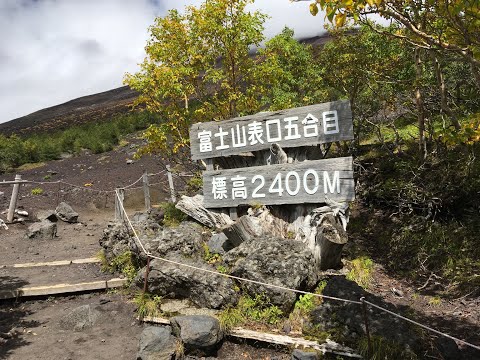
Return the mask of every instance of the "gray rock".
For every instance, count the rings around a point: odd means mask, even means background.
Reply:
[[[150,263],[150,270],[148,278],[148,288],[151,293],[172,298],[189,299],[197,306],[215,309],[229,305],[236,304],[238,297],[237,293],[233,290],[234,284],[231,279],[190,268],[184,267],[154,259]],[[169,259],[196,267],[210,270],[214,270],[213,267],[194,259],[179,257],[169,257]],[[143,287],[145,272],[145,268],[143,268],[136,277],[135,282],[139,287]]]
[[[5,197],[5,193],[0,191],[0,199],[6,198]]]
[[[79,214],[73,210],[71,206],[64,202],[61,202],[57,207],[55,211],[56,215],[63,221],[70,223],[77,223]]]
[[[132,234],[130,234],[124,224],[119,222],[110,222],[107,226],[103,231],[102,237],[99,241],[100,245],[103,249],[107,261],[110,261],[114,258],[128,251],[132,251],[134,253],[138,253],[141,251],[136,245]]]
[[[222,232],[223,233],[219,233],[213,234],[207,244],[209,248],[210,252],[222,255],[226,252],[230,250],[234,247],[229,241],[226,235]]]
[[[294,349],[292,353],[292,355],[291,360],[318,360],[319,358],[316,352],[299,350],[300,349]]]
[[[262,236],[247,241],[224,255],[223,259],[226,265],[230,267],[230,274],[266,283],[298,290],[311,290],[315,285],[317,279],[315,269],[313,253],[300,242],[285,239]],[[249,295],[266,294],[274,305],[278,306],[285,312],[290,311],[296,300],[296,294],[292,292],[250,283],[246,283],[242,285]]]
[[[177,346],[177,342],[174,336],[172,335],[170,326],[148,326],[142,332],[139,343],[139,349],[136,360],[174,360]]]
[[[186,257],[193,257],[198,256],[201,252],[203,241],[202,233],[203,229],[199,224],[189,221],[184,221],[177,227],[165,227],[152,243],[147,242],[150,251],[154,254],[163,257],[180,255]]]
[[[217,345],[223,338],[223,332],[221,329],[219,320],[211,316],[199,315],[191,315],[189,316],[177,316],[172,318],[171,321],[173,332],[176,336],[181,338],[187,353],[195,352],[206,353]]]
[[[98,319],[100,314],[97,310],[93,309],[91,305],[84,305],[74,309],[66,315],[61,318],[59,323],[61,328],[65,330],[69,330],[80,331],[93,327]]]
[[[442,336],[435,339],[435,345],[442,356],[442,359],[447,360],[460,360],[465,359],[463,355],[460,351],[455,341],[451,339]]]
[[[38,221],[48,220],[52,222],[57,222],[58,220],[58,218],[55,212],[55,210],[41,210],[37,212],[36,217]]]
[[[52,239],[56,236],[57,232],[57,227],[56,223],[50,222],[48,219],[43,221],[34,223],[30,225],[27,231],[27,238],[32,239]]]
[[[317,326],[324,331],[334,330],[341,338],[349,339],[354,342],[362,337],[366,336],[363,313],[360,306],[357,304],[337,301],[325,298],[320,306],[313,310],[310,317],[313,326]],[[403,320],[373,308],[367,305],[367,311],[370,333],[376,335],[403,346],[407,352],[413,352],[418,353],[422,346],[422,341],[418,331]],[[342,276],[333,276],[328,282],[323,292],[323,295],[357,301],[362,297],[371,302],[396,313],[401,313],[400,309],[367,292],[354,282],[348,280]]]

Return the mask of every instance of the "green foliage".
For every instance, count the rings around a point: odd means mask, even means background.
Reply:
[[[175,227],[179,225],[182,221],[186,220],[187,216],[187,215],[180,210],[176,208],[174,203],[167,202],[159,204],[162,210],[163,208],[164,214],[163,224],[168,227]]]
[[[162,297],[157,295],[153,295],[149,293],[144,293],[143,291],[137,293],[134,298],[134,302],[137,308],[137,313],[139,318],[143,318],[148,316],[153,317],[157,317],[163,314],[161,310],[160,311],[160,306],[162,302]]]
[[[129,283],[131,283],[137,274],[138,268],[132,253],[128,250],[117,256],[111,259],[107,259],[103,250],[96,254],[101,263],[101,270],[105,272],[111,272],[109,273],[120,272],[125,276]]]
[[[201,173],[196,173],[194,176],[189,179],[186,185],[185,192],[189,195],[194,195],[196,194],[202,189],[203,185],[203,178]]]
[[[229,307],[225,309],[220,313],[219,318],[223,328],[228,329],[244,324],[253,322],[253,323],[274,325],[279,323],[284,313],[276,306],[272,305],[268,297],[264,294],[259,294],[252,298],[248,295],[243,295],[240,299],[236,307]]]
[[[209,264],[214,264],[218,263],[222,261],[222,258],[220,254],[215,253],[211,253],[210,248],[209,248],[207,243],[203,243],[202,246],[204,254],[203,257],[204,261],[208,263]]]
[[[34,135],[27,138],[23,139],[15,135],[8,137],[0,134],[0,173],[5,172],[18,167],[24,164],[58,159],[62,153],[66,152],[73,153],[77,153],[84,149],[87,149],[95,153],[99,153],[111,150],[120,140],[121,136],[146,128],[150,124],[154,123],[158,121],[158,116],[145,112],[141,113],[135,112],[123,115],[119,115],[103,123],[89,124],[71,127],[66,130],[53,133],[49,133]]]
[[[374,263],[370,258],[364,256],[359,258],[352,260],[350,264],[352,269],[347,273],[346,277],[348,280],[355,281],[359,285],[365,289],[367,289],[371,283]]]
[[[36,187],[38,188],[34,188],[31,190],[31,194],[35,196],[43,194],[43,192],[44,192],[42,188]]]
[[[395,360],[399,359],[408,360],[416,360],[419,358],[412,352],[407,350],[399,344],[388,340],[383,337],[379,336],[371,336],[370,342],[371,346],[371,354],[369,354],[368,344],[368,340],[366,337],[362,337],[359,342],[358,348],[360,353],[365,359],[372,360]]]
[[[212,0],[201,3],[199,7],[187,6],[183,12],[172,10],[164,17],[158,17],[150,28],[150,38],[146,47],[147,55],[138,74],[126,74],[125,83],[141,93],[137,103],[144,103],[149,111],[161,114],[165,121],[157,126],[151,126],[144,134],[148,142],[143,152],[161,152],[166,156],[184,150],[188,145],[188,130],[192,121],[199,122],[225,119],[258,111],[261,97],[275,77],[270,75],[249,54],[251,46],[259,46],[264,39],[262,32],[266,16],[257,11],[247,11],[246,7],[253,0]]]

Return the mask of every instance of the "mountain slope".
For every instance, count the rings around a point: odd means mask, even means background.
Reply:
[[[14,133],[21,135],[27,135],[39,132],[50,132],[65,129],[77,125],[105,120],[115,115],[127,112],[130,108],[138,93],[126,86],[103,92],[74,99],[62,104],[43,109],[22,117],[0,124],[0,133],[6,135],[10,135]]]

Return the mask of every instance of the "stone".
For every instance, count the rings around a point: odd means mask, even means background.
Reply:
[[[139,344],[139,348],[136,359],[139,360],[171,360],[175,358],[177,346],[177,341],[173,335],[170,326],[148,326],[143,331],[140,337]]]
[[[207,244],[210,251],[212,253],[223,255],[226,252],[230,250],[234,247],[229,241],[226,235],[222,232],[223,233],[219,233],[213,234]]]
[[[234,305],[238,300],[238,296],[234,290],[234,284],[231,279],[202,271],[192,268],[181,266],[156,259],[150,260],[150,269],[148,279],[148,288],[150,293],[171,298],[186,299],[190,299],[195,305],[212,309],[217,309],[229,305]],[[213,267],[198,260],[181,257],[174,257],[170,256],[169,259],[174,261],[192,266],[209,270],[215,270]],[[142,289],[144,283],[145,267],[136,275],[135,284]]]
[[[292,355],[291,360],[318,360],[319,358],[316,352],[314,351],[307,351],[296,349],[294,349],[292,353]]]
[[[206,354],[222,341],[224,335],[221,329],[219,320],[214,317],[203,315],[190,315],[188,316],[178,316],[171,318],[171,322],[173,333],[182,340],[186,352],[189,353]]]
[[[57,207],[55,211],[55,212],[59,219],[66,222],[71,223],[77,223],[79,214],[73,210],[71,206],[64,202],[61,202]]]
[[[70,312],[61,318],[59,323],[61,328],[65,330],[81,331],[93,327],[98,319],[100,314],[99,311],[95,310],[91,305],[84,305],[74,309]]]
[[[360,305],[354,303],[350,303],[324,298],[321,305],[313,310],[310,315],[311,325],[316,326],[323,331],[335,331],[341,338],[348,339],[353,342],[361,338],[366,336],[363,313]],[[367,305],[367,314],[369,321],[369,327],[370,333],[384,338],[394,343],[401,345],[407,353],[411,352],[418,353],[422,350],[422,340],[419,333],[413,326],[397,317],[393,316]],[[344,276],[333,276],[328,282],[322,293],[323,295],[356,301],[363,297],[368,301],[396,313],[401,313],[400,309],[391,304],[387,303],[381,298],[369,293],[354,282],[346,279]]]
[[[138,253],[141,251],[136,245],[132,234],[130,234],[128,230],[123,223],[117,222],[109,222],[104,230],[101,238],[99,241],[100,246],[103,248],[105,256],[107,261],[111,261],[116,257],[128,251],[132,251],[134,253]]]
[[[37,212],[36,217],[38,221],[48,220],[52,222],[57,222],[58,220],[55,210],[41,210]]]
[[[224,263],[231,269],[230,274],[236,276],[292,289],[307,291],[312,290],[316,283],[317,279],[313,254],[305,245],[298,241],[284,239],[267,236],[261,236],[244,242],[234,249],[226,253],[223,258]],[[297,299],[296,293],[288,291],[251,283],[242,283],[243,288],[250,296],[254,297],[259,294],[266,294],[272,304],[277,306],[285,312],[289,312]]]
[[[27,238],[32,239],[53,239],[57,234],[57,224],[49,221],[50,220],[42,220],[44,221],[34,223],[30,225],[27,231]]]

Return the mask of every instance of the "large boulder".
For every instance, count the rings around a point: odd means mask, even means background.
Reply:
[[[139,343],[139,349],[136,360],[170,360],[175,359],[175,356],[177,348],[177,340],[172,334],[170,326],[148,326],[142,332]]]
[[[152,254],[162,257],[169,256],[195,257],[201,254],[202,246],[204,239],[202,235],[203,229],[199,224],[189,221],[184,221],[177,227],[164,227],[162,231],[152,240],[146,242],[145,245]]]
[[[178,265],[156,259],[150,261],[150,269],[148,277],[148,288],[151,293],[172,298],[188,298],[197,306],[217,309],[227,305],[236,304],[238,298],[237,294],[234,290],[234,284],[231,279],[195,269],[198,268],[212,271],[214,268],[198,260],[180,257],[169,257],[169,259],[177,262],[186,264],[195,267],[193,268]],[[136,277],[135,282],[139,287],[143,287],[146,268],[143,268]]]
[[[301,242],[266,236],[262,236],[244,242],[239,246],[225,254],[223,259],[226,265],[231,269],[230,273],[235,276],[297,290],[311,290],[315,285],[317,279],[313,255]],[[276,288],[246,282],[242,284],[247,293],[252,296],[263,293],[267,295],[273,304],[288,312],[293,306],[296,300],[296,293]]]
[[[325,298],[320,306],[313,310],[311,314],[311,325],[328,332],[334,332],[337,336],[353,343],[361,338],[366,336],[365,325],[362,308],[359,304],[344,302]],[[367,306],[367,312],[369,323],[369,331],[372,336],[380,336],[394,343],[404,346],[406,352],[413,352],[418,353],[422,346],[421,334],[406,322],[385,312],[380,311],[370,306]],[[353,281],[348,280],[343,276],[334,276],[328,282],[322,293],[323,295],[356,301],[363,297],[368,301],[387,309],[397,313],[402,311],[390,304],[386,303],[380,298],[367,292]]]
[[[41,221],[48,220],[52,222],[57,222],[58,220],[55,210],[41,210],[37,212],[36,217],[38,221]]]
[[[99,317],[100,313],[90,305],[85,305],[75,308],[67,314],[63,316],[60,320],[59,324],[62,329],[66,330],[81,331],[93,327],[97,321]]]
[[[109,222],[107,226],[103,231],[102,237],[99,242],[104,251],[105,256],[108,261],[110,261],[114,258],[128,251],[132,251],[134,253],[139,253],[140,251],[135,242],[133,236],[126,227],[123,223],[115,222]]]
[[[30,239],[53,239],[57,234],[57,224],[49,221],[48,219],[43,221],[34,223],[30,225],[27,231],[27,237]]]
[[[184,348],[187,353],[195,353],[201,355],[206,354],[217,346],[222,341],[224,333],[221,329],[219,320],[213,317],[204,315],[190,315],[188,316],[178,316],[171,318],[171,323],[174,334],[181,339],[184,345]]]
[[[56,215],[63,221],[70,223],[77,223],[79,214],[73,210],[71,206],[64,202],[61,202],[57,207],[55,210]]]

